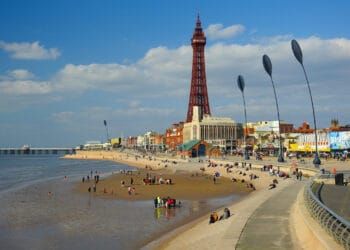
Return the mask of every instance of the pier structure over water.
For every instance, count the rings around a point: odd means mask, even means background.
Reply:
[[[52,155],[63,154],[75,154],[76,151],[75,148],[0,148],[0,155],[47,155],[54,154]]]

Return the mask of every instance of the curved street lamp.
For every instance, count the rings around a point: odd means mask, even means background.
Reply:
[[[107,121],[105,120],[103,121],[106,131],[107,144],[109,141],[109,136],[108,132]]]
[[[276,91],[274,83],[272,76],[272,64],[270,59],[267,55],[263,55],[263,65],[265,70],[268,74],[270,77],[274,93],[275,100],[277,112],[278,121],[279,133],[279,149],[278,162],[284,162],[283,151],[282,140],[281,135],[280,118],[278,102]]]
[[[291,45],[293,53],[298,62],[301,64],[304,74],[307,84],[309,92],[312,108],[314,125],[315,143],[315,156],[313,162],[316,168],[317,166],[318,168],[321,163],[321,161],[319,157],[318,150],[318,146],[317,129],[315,112],[314,108],[313,99],[309,82],[303,63],[303,56],[301,48],[297,41],[293,39],[291,42]]]
[[[244,92],[245,84],[243,76],[239,75],[237,79],[237,83],[240,90],[242,94],[243,100],[244,109],[245,123],[244,139],[244,146],[245,144],[244,153],[244,158],[245,160],[249,160],[250,159],[249,154],[247,149],[246,140],[247,119],[246,110],[246,106]]]

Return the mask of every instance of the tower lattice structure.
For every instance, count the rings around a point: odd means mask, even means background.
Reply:
[[[210,111],[208,94],[206,81],[205,60],[204,50],[206,43],[206,38],[203,31],[201,26],[201,22],[199,16],[197,18],[196,25],[191,42],[193,50],[192,71],[191,86],[188,107],[187,118],[186,122],[191,122],[193,113],[193,106],[198,106],[199,112],[199,118],[202,119],[204,114],[211,115]]]

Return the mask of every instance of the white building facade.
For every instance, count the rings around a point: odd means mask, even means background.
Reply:
[[[228,150],[236,147],[237,143],[237,140],[242,138],[243,134],[242,124],[236,122],[230,118],[224,117],[213,117],[208,115],[204,115],[202,120],[199,119],[199,110],[197,106],[193,106],[193,117],[192,122],[186,123],[184,124],[183,135],[183,142],[185,143],[191,140],[204,140],[214,146],[219,146],[223,150]]]

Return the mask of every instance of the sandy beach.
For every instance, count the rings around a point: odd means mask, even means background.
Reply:
[[[121,199],[144,199],[153,198],[157,195],[172,195],[182,199],[197,199],[201,197],[211,197],[227,195],[231,192],[250,192],[250,194],[227,206],[234,214],[227,220],[210,225],[208,223],[209,214],[178,228],[147,244],[145,249],[196,249],[200,247],[207,248],[220,246],[224,249],[228,249],[237,243],[241,232],[246,222],[257,207],[282,189],[287,187],[294,182],[291,178],[284,179],[272,176],[266,171],[261,171],[261,165],[245,165],[240,162],[231,162],[226,160],[194,161],[136,156],[129,153],[113,152],[80,152],[76,155],[68,156],[83,159],[95,159],[112,160],[140,168],[140,174],[136,173],[135,183],[139,184],[146,172],[152,170],[152,174],[174,179],[174,185],[157,185],[153,187],[141,184],[135,187],[137,195],[129,195],[125,189],[120,187],[120,183],[124,178],[127,185],[129,185],[131,176],[123,175],[115,175],[105,179],[99,183],[101,190],[97,191],[97,196],[111,197],[112,195],[103,193],[104,186],[108,191],[112,189],[118,190],[116,195]],[[82,183],[77,186],[78,192],[85,192],[89,184]],[[279,179],[277,187],[272,190],[267,189],[275,178]],[[216,173],[220,173],[220,177],[217,184],[213,184],[212,176]],[[254,185],[254,191],[246,187],[250,184]],[[223,208],[216,210],[219,214],[223,214]],[[230,236],[224,236],[230,231]],[[233,177],[237,182],[232,182]],[[252,179],[252,175],[258,177]]]
[[[178,171],[174,173],[168,170],[152,170],[148,171],[143,169],[129,173],[123,173],[115,174],[99,181],[96,186],[97,188],[96,192],[91,191],[94,196],[126,200],[151,200],[158,196],[161,197],[172,197],[178,200],[197,200],[230,195],[231,193],[242,195],[252,191],[252,189],[248,188],[244,184],[235,182],[234,184],[230,179],[225,177],[217,178],[214,185],[213,177],[200,173],[188,173],[184,171]],[[143,181],[147,175],[162,180],[171,179],[173,184],[159,184],[159,180],[157,184],[144,184]],[[77,184],[76,191],[87,194],[88,192],[88,188],[93,186],[94,182],[92,179],[91,181]],[[131,193],[128,192],[129,187],[134,189]],[[120,184],[124,181],[124,185]],[[202,191],[206,189],[206,193]]]

